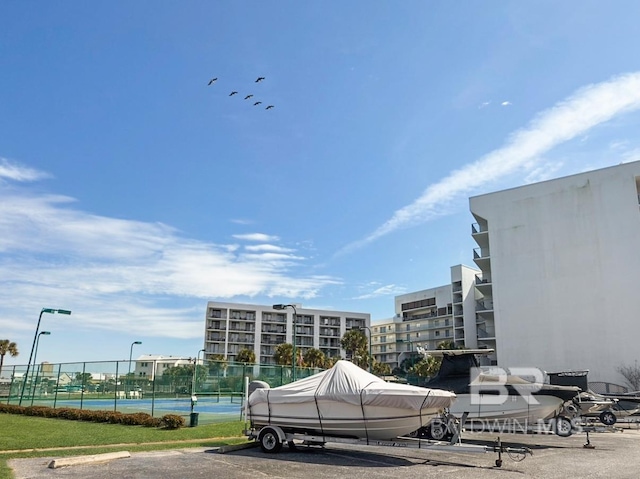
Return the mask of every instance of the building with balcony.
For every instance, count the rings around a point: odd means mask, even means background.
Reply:
[[[451,341],[458,347],[476,348],[479,344],[478,330],[484,332],[476,323],[476,308],[478,304],[475,287],[480,271],[463,265],[451,266],[451,283],[446,285],[400,295],[395,297],[395,316],[390,319],[378,321],[371,327],[372,345],[372,354],[376,361],[389,364],[393,368],[399,366],[403,360],[417,354],[417,348],[421,347],[429,350],[436,349],[443,341]]]
[[[296,347],[304,354],[309,348],[316,348],[323,352],[326,357],[345,357],[345,351],[341,348],[340,341],[346,331],[353,328],[370,327],[370,314],[349,312],[310,309],[304,308],[300,305],[294,305],[296,309],[276,310],[270,305],[260,305],[217,302],[212,301],[207,304],[205,324],[204,358],[209,359],[214,355],[221,355],[232,363],[240,350],[249,349],[255,351],[256,359],[260,364],[276,364],[273,357],[277,346],[284,343],[293,344],[294,313],[297,313],[295,320],[295,333]]]
[[[498,365],[505,367],[538,367],[548,371],[590,369],[589,381],[625,382],[616,369],[623,365],[632,365],[639,359],[638,342],[640,335],[640,162],[634,162],[470,198],[470,209],[476,221],[471,233],[478,246],[474,253],[474,262],[481,271],[477,278],[476,322],[478,326],[478,344],[496,348]]]

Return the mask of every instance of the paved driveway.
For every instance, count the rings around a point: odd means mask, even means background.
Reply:
[[[362,479],[379,479],[393,477],[443,478],[448,477],[465,479],[490,478],[504,479],[529,477],[542,479],[563,477],[618,478],[637,479],[640,475],[640,430],[627,430],[623,432],[591,434],[591,442],[596,449],[585,449],[586,435],[580,434],[568,438],[540,435],[502,435],[503,441],[511,445],[525,445],[533,449],[533,455],[520,462],[513,462],[505,454],[502,468],[495,468],[495,454],[459,454],[400,448],[386,448],[329,444],[324,448],[299,448],[294,452],[285,447],[279,454],[265,454],[258,447],[221,454],[215,449],[193,448],[159,452],[133,453],[130,458],[120,459],[101,464],[72,466],[56,469],[46,468],[55,455],[48,458],[11,460],[10,465],[14,470],[16,479],[61,478],[115,478],[140,479],[147,478],[180,479],[207,477],[231,479],[280,478],[320,479],[337,478]],[[471,435],[466,441],[484,444],[479,439],[495,439],[495,436]]]

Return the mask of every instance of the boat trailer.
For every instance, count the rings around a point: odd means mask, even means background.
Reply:
[[[336,437],[289,430],[285,430],[277,425],[267,425],[258,429],[252,428],[244,431],[245,435],[250,439],[258,442],[263,452],[268,453],[278,453],[286,443],[290,449],[295,450],[298,446],[295,441],[300,441],[302,446],[311,447],[323,447],[328,443],[335,443],[365,446],[392,447],[419,449],[441,452],[448,452],[461,454],[476,453],[496,453],[495,466],[501,468],[503,461],[503,454],[507,454],[509,458],[516,462],[524,460],[527,455],[533,455],[531,449],[524,447],[506,447],[498,436],[493,445],[485,445],[465,444],[461,441],[459,431],[455,433],[450,442],[424,439],[406,436],[401,436],[391,440],[374,440],[363,438]]]

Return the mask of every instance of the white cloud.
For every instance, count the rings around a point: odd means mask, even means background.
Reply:
[[[207,243],[186,238],[175,229],[164,224],[116,219],[91,214],[78,209],[73,199],[64,196],[38,195],[15,188],[3,188],[0,183],[0,273],[0,300],[3,330],[10,336],[10,330],[23,331],[25,311],[39,311],[42,306],[74,309],[74,319],[85,329],[137,332],[176,338],[196,338],[202,336],[202,315],[207,300],[239,297],[276,296],[306,299],[314,298],[324,286],[341,283],[338,279],[326,276],[292,274],[289,268],[303,266],[305,259],[292,249],[273,244],[279,237],[264,234],[236,235],[236,240],[273,242],[249,246]]]
[[[261,233],[252,233],[248,234],[241,234],[233,235],[233,238],[247,241],[266,242],[278,241],[280,237],[265,234]]]
[[[50,175],[35,169],[23,166],[16,162],[13,162],[5,158],[0,157],[0,180],[9,180],[23,182],[28,182],[50,177]]]
[[[405,289],[395,285],[396,284],[391,284],[376,288],[375,290],[369,293],[358,296],[352,299],[358,300],[369,299],[376,297],[384,296],[397,295],[405,293],[406,291]]]
[[[479,107],[477,108],[481,109],[485,108],[490,105],[491,102],[490,101],[486,101],[482,103],[481,103]]]
[[[288,253],[293,251],[292,249],[270,244],[262,244],[258,245],[251,245],[245,246],[245,251],[258,252],[269,252]]]
[[[578,90],[571,96],[537,115],[528,126],[512,133],[502,147],[451,173],[440,181],[427,187],[421,196],[412,203],[396,211],[391,218],[362,240],[348,245],[338,253],[343,253],[373,241],[398,229],[416,225],[447,213],[454,202],[476,191],[482,186],[519,170],[528,171],[535,169],[543,154],[562,143],[584,134],[590,129],[619,115],[640,108],[640,71],[615,77],[602,83],[589,85]]]
[[[509,101],[503,101],[502,103],[501,101],[501,106],[509,106],[513,104]]]

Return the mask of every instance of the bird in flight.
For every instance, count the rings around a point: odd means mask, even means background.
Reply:
[[[213,84],[213,83],[217,81],[218,78],[216,77],[217,78],[212,78],[208,83],[209,86]]]
[[[266,78],[264,77],[258,77],[255,81],[256,83],[260,82]]]
[[[274,108],[274,105],[270,105],[265,108],[267,110]]]
[[[229,96],[232,96],[238,93],[237,91],[232,91]]]
[[[254,96],[252,95],[254,94],[251,94],[247,95],[244,99],[246,100]]]
[[[254,106],[256,106],[262,103],[261,101],[258,101],[254,103]]]

